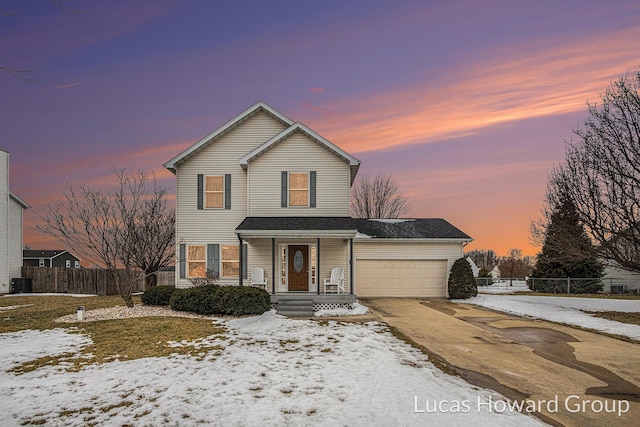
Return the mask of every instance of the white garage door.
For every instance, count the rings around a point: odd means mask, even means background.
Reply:
[[[373,297],[379,296],[392,297],[446,297],[447,261],[407,260],[370,260],[358,259],[356,263],[356,296]]]

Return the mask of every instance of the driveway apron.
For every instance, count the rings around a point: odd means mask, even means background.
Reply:
[[[541,409],[536,415],[548,424],[570,426],[638,426],[640,418],[640,344],[627,342],[599,334],[545,321],[518,317],[464,304],[457,304],[441,299],[373,298],[361,300],[378,318],[394,327],[455,370],[463,379],[475,385],[496,390],[511,400],[518,402],[533,403]]]

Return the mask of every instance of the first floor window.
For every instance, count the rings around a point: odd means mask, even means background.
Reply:
[[[189,245],[188,248],[188,255],[187,259],[188,271],[188,278],[201,278],[206,277],[206,245]]]
[[[222,246],[222,277],[238,277],[239,273],[239,246]]]

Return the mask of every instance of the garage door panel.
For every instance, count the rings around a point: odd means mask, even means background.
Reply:
[[[357,296],[426,297],[442,297],[446,296],[447,261],[421,260],[370,260],[358,259],[356,263],[356,292]]]

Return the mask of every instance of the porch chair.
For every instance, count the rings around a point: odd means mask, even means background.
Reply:
[[[331,277],[328,279],[324,279],[324,293],[345,293],[344,282],[344,275],[342,267],[336,267],[331,270]]]
[[[267,281],[265,277],[264,276],[264,269],[260,267],[252,267],[251,270],[251,286],[261,287],[265,289],[266,289],[267,285]]]

